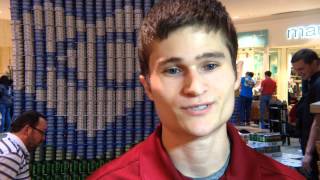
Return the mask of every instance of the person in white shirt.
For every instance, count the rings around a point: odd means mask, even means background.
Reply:
[[[29,168],[30,152],[34,151],[45,139],[45,132],[47,128],[47,122],[45,116],[37,112],[33,111],[27,111],[18,116],[15,121],[11,125],[11,131],[6,133],[0,133],[0,180],[15,179],[31,179],[30,177]]]

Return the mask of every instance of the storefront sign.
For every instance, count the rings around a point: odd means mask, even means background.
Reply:
[[[247,48],[262,47],[266,47],[268,44],[268,30],[261,30],[261,31],[243,32],[237,33],[238,39],[239,48]]]
[[[287,29],[287,39],[290,40],[295,39],[293,40],[302,39],[310,39],[319,38],[320,36],[320,25],[309,25],[307,26],[303,26],[291,27]]]

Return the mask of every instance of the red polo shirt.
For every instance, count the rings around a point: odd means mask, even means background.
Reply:
[[[261,83],[262,90],[261,94],[264,95],[272,95],[276,90],[276,82],[270,78],[268,78],[264,79]]]
[[[158,180],[186,180],[190,179],[185,177],[178,171],[177,171],[161,143],[161,127],[158,127],[146,140],[136,146],[125,154],[109,163],[104,165],[97,170],[90,176],[89,175],[88,180]],[[227,126],[228,134],[232,147],[229,165],[225,173],[221,179],[224,180],[246,180],[250,179],[259,180],[261,179],[266,180],[295,180],[306,179],[297,172],[295,170],[283,165],[268,157],[255,151],[247,146],[240,137],[237,130],[232,125],[228,124]]]

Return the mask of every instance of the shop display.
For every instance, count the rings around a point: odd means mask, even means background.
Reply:
[[[273,156],[277,156],[281,155],[280,153],[281,149],[280,147],[282,143],[281,136],[279,133],[254,133],[249,135],[249,140],[247,144],[252,148],[259,152],[267,154]]]
[[[271,157],[281,163],[294,168],[300,168],[301,166],[301,162],[303,157],[302,155],[292,154],[285,153],[281,152],[281,147],[282,143],[281,134],[279,133],[249,133],[251,134],[245,136],[248,138],[247,144],[249,146],[255,150],[264,154]]]

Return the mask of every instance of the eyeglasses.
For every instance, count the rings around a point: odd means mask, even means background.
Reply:
[[[43,135],[44,137],[45,133],[44,131],[39,129],[35,127],[30,127],[37,131],[42,135]]]

